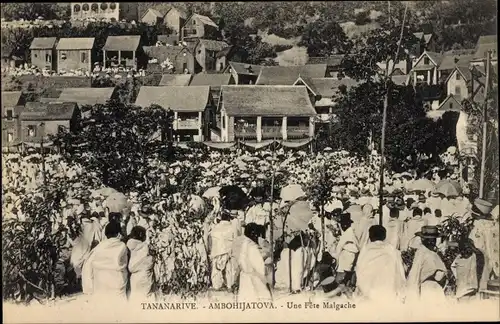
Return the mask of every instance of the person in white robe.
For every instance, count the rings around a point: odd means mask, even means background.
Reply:
[[[272,301],[270,286],[266,277],[264,260],[258,246],[258,240],[261,230],[255,223],[250,223],[245,226],[245,233],[237,238],[233,247],[233,252],[240,271],[239,278],[239,289],[237,297],[238,302]]]
[[[357,289],[362,297],[372,300],[380,299],[387,300],[395,300],[403,297],[405,285],[405,272],[400,252],[391,245],[385,242],[386,236],[386,231],[384,227],[380,225],[374,225],[369,229],[370,241],[360,253],[356,267]]]
[[[266,225],[269,221],[270,207],[271,209],[270,203],[264,201],[265,192],[263,188],[258,188],[253,191],[255,203],[252,207],[250,207],[245,215],[244,222],[246,224],[251,223],[255,223],[259,225]]]
[[[459,253],[451,265],[451,269],[456,281],[456,287],[455,298],[460,301],[470,300],[477,293],[479,285],[477,273],[477,261],[476,254],[474,253],[470,239],[464,238],[457,243],[453,242],[448,243],[450,247],[455,246],[459,247]]]
[[[351,225],[352,221],[349,214],[342,214],[339,221],[342,233],[339,240],[334,257],[338,260],[337,277],[336,279],[340,286],[349,284],[353,275],[357,257],[359,253],[359,243],[354,233],[354,229]]]
[[[357,224],[355,222],[353,225],[353,230],[357,240],[358,244],[358,250],[362,250],[365,245],[369,243],[369,234],[368,232],[369,228],[377,223],[373,210],[373,206],[371,204],[363,205],[362,210],[363,215],[362,216]]]
[[[125,244],[121,240],[122,237],[120,224],[114,221],[107,224],[105,230],[106,239],[100,242],[92,251],[83,266],[82,275],[82,283],[83,293],[99,300],[107,300],[126,301],[127,297],[128,273],[127,267],[128,261],[128,250]]]
[[[437,252],[436,244],[436,240],[440,235],[437,226],[424,226],[421,231],[415,234],[422,238],[422,244],[416,251],[410,271],[407,280],[407,289],[406,296],[412,301],[422,300],[426,301],[441,302],[445,300],[444,288],[446,281],[447,270],[445,265]]]
[[[103,240],[102,228],[99,221],[96,217],[84,217],[81,219],[82,223],[82,231],[80,235],[73,241],[73,246],[71,251],[70,262],[76,274],[77,278],[81,278],[82,267],[89,256],[92,250],[97,244]],[[83,209],[83,206],[80,208]]]
[[[492,204],[482,199],[476,199],[471,210],[474,222],[469,238],[473,241],[474,245],[484,256],[484,265],[482,270],[479,290],[487,290],[488,282],[491,278],[498,278],[500,275],[500,260],[499,262],[500,255],[499,246],[500,244],[499,229],[498,223],[493,220],[491,216],[491,212],[493,208]]]
[[[400,250],[401,246],[401,240],[403,236],[404,230],[404,224],[399,218],[400,209],[396,206],[390,203],[389,202],[388,207],[390,207],[389,212],[389,219],[385,223],[386,233],[386,237],[385,242],[393,246],[395,249]]]
[[[154,266],[153,257],[150,255],[148,245],[146,241],[146,229],[140,226],[134,226],[131,230],[127,244],[127,246],[130,252],[130,257],[128,265],[128,270],[130,273],[130,283],[129,300],[155,300],[155,293],[156,291],[154,275]]]
[[[233,265],[231,252],[234,239],[240,234],[231,221],[232,219],[230,212],[226,210],[223,210],[220,221],[212,229],[208,238],[208,250],[210,255],[211,267],[211,281],[214,289],[219,290],[225,286],[226,288],[231,289],[235,283],[236,270]]]
[[[423,213],[421,208],[417,207],[413,209],[413,213],[412,217],[406,222],[402,239],[401,250],[404,251],[410,248],[415,248],[415,249],[419,247],[421,243],[420,237],[415,235],[416,233],[420,231],[423,226],[427,225],[427,220],[423,218]]]

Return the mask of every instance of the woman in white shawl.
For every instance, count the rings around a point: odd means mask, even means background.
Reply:
[[[238,302],[270,301],[272,299],[271,295],[270,286],[267,280],[265,272],[265,262],[259,249],[258,240],[261,231],[255,223],[246,224],[244,235],[237,238],[234,243],[234,252],[240,271],[239,283]]]
[[[140,226],[136,226],[132,228],[127,245],[130,252],[130,257],[128,267],[130,274],[130,285],[129,300],[140,300],[155,299],[154,263],[153,258],[149,253],[149,249],[146,240],[146,229]]]

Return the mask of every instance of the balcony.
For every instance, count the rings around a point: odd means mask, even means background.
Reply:
[[[282,138],[282,127],[280,126],[262,126],[262,139]]]
[[[291,126],[287,127],[287,134],[288,138],[302,138],[309,137],[309,127],[307,126]]]
[[[237,127],[235,126],[234,134],[236,138],[240,138],[244,139],[255,138],[257,137],[257,125],[253,125],[252,124],[242,127]]]
[[[200,127],[200,125],[198,119],[188,119],[186,120],[177,120],[174,124],[174,130],[188,130],[199,129]]]

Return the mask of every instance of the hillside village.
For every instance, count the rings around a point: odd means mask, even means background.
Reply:
[[[34,37],[29,47],[30,55],[26,60],[12,55],[12,50],[2,44],[2,101],[3,147],[12,150],[22,149],[24,143],[38,143],[62,127],[71,128],[80,115],[89,110],[88,105],[102,104],[115,99],[143,107],[154,104],[173,111],[176,141],[233,142],[240,139],[260,142],[276,138],[292,142],[309,142],[322,124],[330,124],[336,111],[336,99],[341,88],[349,89],[363,81],[352,79],[340,73],[346,54],[334,54],[318,57],[308,57],[303,65],[271,66],[244,62],[238,47],[220,39],[220,26],[210,17],[196,13],[189,14],[183,10],[172,6],[167,10],[147,9],[140,15],[128,5],[123,10],[120,3],[87,4],[71,3],[71,18],[73,22],[108,20],[156,25],[166,25],[171,32],[167,35],[158,35],[154,43],[138,35],[108,36],[100,47],[92,37]],[[469,98],[480,101],[484,92],[485,53],[491,51],[491,65],[497,65],[497,35],[485,35],[478,38],[475,48],[437,52],[435,34],[417,31],[412,33],[416,42],[407,58],[396,63],[390,77],[395,85],[412,85],[422,93],[424,104],[430,115],[439,116],[448,111],[460,112],[462,99]],[[128,96],[123,96],[123,89],[130,83],[134,85]],[[386,62],[378,62],[381,74],[388,68]]]

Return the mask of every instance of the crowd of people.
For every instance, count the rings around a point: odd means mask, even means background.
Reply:
[[[450,268],[442,259],[443,252],[452,248],[460,251],[451,266],[451,272],[456,282],[455,298],[472,298],[495,283],[499,276],[498,207],[483,199],[469,200],[466,187],[458,184],[458,167],[454,165],[451,171],[433,170],[426,179],[416,179],[416,174],[411,172],[396,174],[386,171],[383,204],[379,203],[378,177],[380,157],[374,153],[368,160],[361,160],[343,152],[327,150],[313,154],[298,150],[269,150],[220,152],[212,149],[207,153],[193,149],[184,159],[171,163],[149,160],[158,172],[147,175],[138,185],[149,190],[121,193],[103,186],[95,175],[76,165],[69,165],[57,154],[4,155],[2,161],[4,218],[25,219],[20,201],[43,195],[39,188],[48,183],[66,186],[58,223],[69,227],[76,226],[69,218],[79,223],[68,242],[70,265],[84,293],[94,296],[113,293],[120,298],[155,298],[169,286],[180,280],[180,272],[195,290],[202,282],[216,290],[224,289],[238,294],[238,300],[267,300],[272,298],[272,287],[297,293],[306,290],[322,291],[326,297],[357,295],[369,299],[385,294],[398,299],[444,294],[446,285],[450,282]],[[308,189],[314,181],[316,167],[335,161],[335,177],[330,199],[322,213],[314,205]],[[451,218],[461,224],[472,224],[472,230],[465,239],[459,235],[444,237],[443,229]],[[272,174],[283,188],[270,197],[269,184]],[[199,177],[186,193],[186,174],[198,171]],[[404,262],[403,254],[411,250],[415,251],[411,262]],[[378,215],[382,209],[381,225]]]

